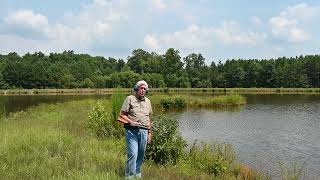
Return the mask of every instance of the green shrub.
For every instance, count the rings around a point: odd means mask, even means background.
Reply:
[[[178,121],[175,119],[166,117],[162,115],[157,119],[154,120],[153,124],[155,129],[153,135],[152,143],[147,146],[146,158],[152,161],[157,164],[176,164],[181,157],[183,157],[184,152],[183,151],[186,146],[186,142],[183,140],[181,135],[178,130]]]
[[[111,121],[114,121],[110,112],[106,110],[105,105],[100,101],[98,101],[92,108],[89,112],[89,126],[97,136],[99,138],[113,137],[117,137],[119,134],[118,130],[114,127],[114,123]]]

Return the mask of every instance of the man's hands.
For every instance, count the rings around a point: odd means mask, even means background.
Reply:
[[[152,140],[152,132],[148,132],[148,136],[147,143],[150,144]]]
[[[152,126],[150,120],[149,121],[147,127],[150,131],[152,128]]]
[[[147,143],[150,144],[152,140],[152,134],[151,130],[148,130],[148,132]],[[141,126],[142,125],[141,122],[133,121],[131,121],[130,124],[132,126]],[[151,128],[151,125],[149,122],[148,128],[152,129]]]
[[[131,121],[130,124],[132,126],[141,126],[142,125],[141,122],[133,121]]]
[[[150,117],[149,116],[148,130],[149,128],[148,133],[148,141],[147,139],[148,144],[150,144],[152,140],[152,122]]]

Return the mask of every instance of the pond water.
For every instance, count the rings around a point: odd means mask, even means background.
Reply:
[[[281,173],[279,163],[285,163],[287,167],[291,167],[295,164],[303,169],[305,179],[320,178],[320,95],[246,95],[248,104],[242,108],[235,110],[188,110],[178,114],[182,135],[191,145],[195,140],[207,143],[225,142],[231,144],[237,152],[239,161],[249,165],[259,170],[263,170],[273,177],[278,177]]]

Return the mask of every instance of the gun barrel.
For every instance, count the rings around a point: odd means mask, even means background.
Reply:
[[[118,117],[118,121],[124,124],[128,124],[130,122],[120,116]],[[150,130],[150,128],[146,126],[140,125],[137,126],[137,127],[145,129]],[[151,130],[154,130],[153,126],[152,128],[151,126]]]

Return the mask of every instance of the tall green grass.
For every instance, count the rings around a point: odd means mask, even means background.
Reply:
[[[7,119],[6,118],[6,109],[4,105],[1,109],[0,107],[0,121],[3,120]]]
[[[282,176],[281,178],[284,180],[298,180],[306,178],[304,176],[303,169],[303,165],[299,165],[295,163],[296,164],[291,164],[279,163],[280,168]]]
[[[112,111],[113,126],[115,127],[116,131],[118,131],[118,137],[120,137],[124,134],[123,125],[117,121],[119,114],[121,110],[122,105],[126,97],[124,93],[119,91],[119,92],[114,93],[111,97]]]
[[[215,176],[217,176],[225,174],[229,174],[235,170],[235,165],[236,155],[233,149],[230,145],[221,143],[218,143],[214,145],[204,144],[201,146],[194,144],[193,145],[187,154],[187,156],[185,157],[183,162],[184,166],[189,166],[188,168],[194,171],[196,170],[202,172],[206,172],[207,174],[211,174]]]

